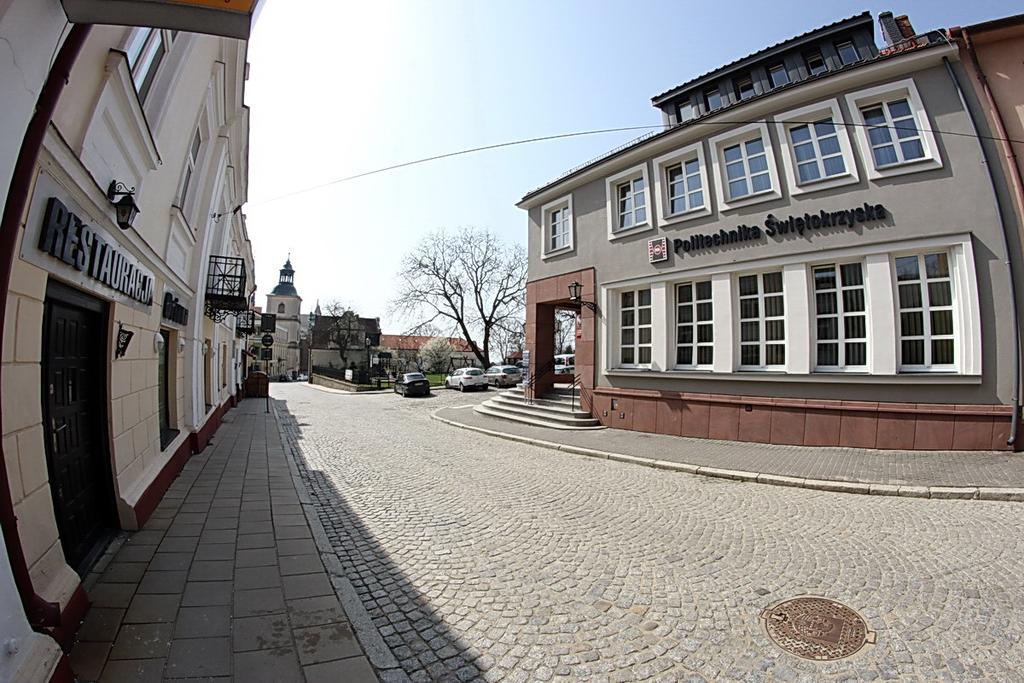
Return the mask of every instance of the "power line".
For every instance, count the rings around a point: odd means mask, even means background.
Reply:
[[[656,124],[587,130],[514,140],[445,153],[408,161],[375,169],[317,184],[259,201],[250,203],[250,206],[267,204],[346,182],[390,171],[448,158],[501,148],[554,140],[608,133],[641,130],[688,128],[692,126],[728,126],[761,123],[774,123],[766,119],[760,119],[751,121],[741,120],[696,122],[685,124]],[[911,131],[922,133],[930,133],[940,136],[954,136],[1020,144],[1024,144],[1023,140],[970,133],[920,128],[913,126],[884,126],[862,123],[843,122],[841,125],[833,121],[831,125],[838,126]],[[786,125],[813,125],[824,121],[785,120]],[[607,153],[583,164],[585,166],[595,162],[611,153]],[[634,141],[624,143],[623,148],[631,145]],[[899,143],[898,137],[893,143]]]

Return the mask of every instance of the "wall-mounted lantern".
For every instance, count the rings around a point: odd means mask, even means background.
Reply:
[[[158,354],[162,351],[165,345],[165,340],[164,335],[157,331],[154,335],[154,351]]]
[[[134,220],[140,211],[134,199],[135,187],[129,188],[123,183],[116,181],[111,181],[107,191],[107,198],[114,205],[117,225],[123,230],[129,230],[132,226]]]
[[[582,298],[582,285],[577,281],[573,281],[568,285],[569,295],[569,300],[573,303],[578,304],[591,310],[596,312],[597,308],[596,304],[594,302],[584,301]]]

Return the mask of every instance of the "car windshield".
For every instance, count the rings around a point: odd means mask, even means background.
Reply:
[[[425,379],[424,375],[420,373],[409,373],[404,375],[405,381],[410,381],[421,380]]]
[[[505,366],[501,368],[501,371],[507,373],[517,373],[519,372],[519,368],[515,366]]]
[[[478,376],[483,374],[483,372],[479,369],[477,369],[473,368],[475,369],[470,369],[465,371],[466,376]]]

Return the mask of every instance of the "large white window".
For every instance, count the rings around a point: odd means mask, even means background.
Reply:
[[[894,261],[899,315],[898,327],[901,370],[954,370],[956,365],[955,298],[948,254],[943,252],[895,257]]]
[[[921,98],[912,78],[846,95],[849,106],[855,117],[855,135],[865,157],[870,178],[878,178],[933,169],[942,166],[938,151]]]
[[[818,369],[834,371],[848,369],[864,370],[867,363],[867,318],[863,268],[860,262],[819,266],[813,267],[813,278],[816,324],[816,365]]]
[[[150,91],[159,68],[171,46],[175,32],[149,28],[140,28],[131,37],[126,47],[126,51],[133,81],[139,95],[140,101],[145,102]]]
[[[846,168],[842,152],[839,145],[837,129],[831,117],[827,117],[813,122],[794,126],[788,130],[795,158],[798,178],[800,183],[806,183],[846,173]]]
[[[782,369],[786,362],[785,325],[785,307],[783,289],[783,277],[781,272],[769,272],[760,274],[743,275],[738,278],[738,292],[740,335],[740,368],[745,369]]]
[[[615,239],[624,235],[645,231],[653,227],[653,208],[649,200],[649,186],[647,166],[643,164],[623,171],[606,179],[606,184],[609,239]]]
[[[573,248],[574,241],[573,234],[573,217],[572,196],[568,195],[544,205],[541,210],[542,236],[543,243],[542,254],[544,258],[569,251]]]
[[[877,168],[919,160],[925,158],[924,148],[918,126],[907,99],[901,99],[886,101],[861,110],[865,122],[869,127],[867,131],[874,163]]]
[[[710,198],[707,192],[707,173],[702,143],[696,143],[654,159],[655,185],[655,196],[659,198],[660,206],[661,223],[666,224],[710,214]]]
[[[676,285],[676,357],[675,362],[677,367],[711,367],[714,360],[712,282],[708,281],[689,282]]]
[[[643,177],[636,177],[616,185],[617,229],[623,230],[646,223],[647,219],[647,190],[645,181]]]
[[[626,367],[648,366],[651,362],[652,352],[652,320],[651,289],[644,289],[624,291],[620,293],[620,365]]]
[[[725,210],[771,200],[781,196],[773,153],[766,123],[754,123],[709,139],[715,171],[715,181],[720,210]]]
[[[180,195],[179,202],[179,208],[184,208],[191,188],[192,182],[196,174],[199,156],[202,144],[202,136],[200,130],[197,129],[187,152],[186,159],[186,163]]]
[[[732,200],[769,191],[771,186],[767,157],[764,142],[760,136],[752,139],[723,148],[722,153],[725,165],[727,195]]]
[[[858,182],[858,174],[848,131],[837,100],[833,99],[782,113],[776,116],[776,127],[783,150],[782,158],[791,194],[795,195],[827,189]]]

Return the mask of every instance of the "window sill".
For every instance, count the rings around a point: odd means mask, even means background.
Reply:
[[[936,157],[927,157],[922,159],[890,165],[879,168],[871,164],[868,169],[868,175],[870,179],[875,180],[934,170],[942,168],[942,163]],[[871,161],[870,156],[868,161]]]
[[[753,195],[749,195],[735,200],[720,200],[719,207],[721,212],[726,212],[782,198],[781,192],[777,189],[773,189]]]
[[[807,374],[798,374],[775,370],[746,370],[730,372],[717,372],[706,370],[674,370],[662,371],[640,368],[616,368],[603,371],[604,376],[619,377],[645,377],[671,379],[742,381],[760,381],[808,383],[892,384],[942,384],[957,385],[982,383],[982,376],[935,372],[903,373],[895,375],[875,375],[864,373],[839,372],[833,373],[818,372]]]
[[[699,218],[711,215],[712,211],[710,207],[706,205],[684,212],[665,216],[660,222],[660,226],[665,226],[682,223]]]
[[[616,230],[609,233],[608,241],[613,241],[619,239],[646,232],[651,230],[655,227],[650,221],[627,228]]]
[[[542,252],[541,256],[542,260],[547,260],[547,259],[565,255],[574,251],[574,245],[570,243],[570,245],[546,252]]]
[[[854,184],[859,183],[859,178],[848,172],[843,174],[839,175],[806,182],[802,184],[793,184],[790,194],[793,196],[797,196]],[[844,160],[847,164],[850,160]]]

